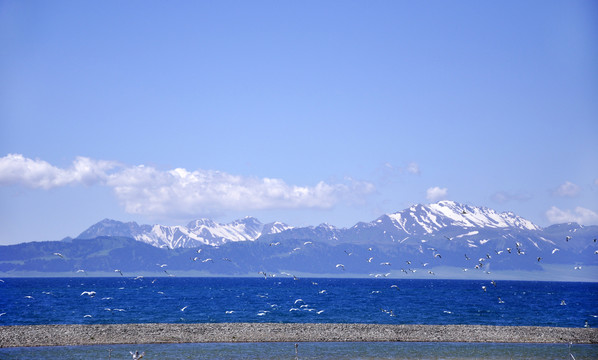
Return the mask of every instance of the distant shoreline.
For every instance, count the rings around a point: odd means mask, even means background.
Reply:
[[[447,325],[407,325],[304,323],[217,323],[171,324],[148,323],[144,324],[76,325],[50,325],[0,326],[0,347],[74,346],[85,345],[194,343],[272,342],[452,342],[507,343],[553,343],[598,344],[598,329],[590,328],[569,328],[526,326]]]

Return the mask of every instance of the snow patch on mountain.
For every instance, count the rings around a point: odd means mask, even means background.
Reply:
[[[403,231],[408,234],[415,234],[419,235],[435,233],[445,228],[452,227],[460,227],[464,229],[477,228],[516,228],[524,230],[540,230],[541,228],[529,221],[510,212],[497,213],[495,210],[483,207],[478,207],[460,204],[452,201],[441,201],[436,203],[425,205],[418,204],[397,213],[386,215],[376,220],[376,223],[383,223],[385,216],[390,219],[396,228]]]

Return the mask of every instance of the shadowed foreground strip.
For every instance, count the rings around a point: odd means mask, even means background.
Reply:
[[[198,324],[121,324],[99,325],[43,325],[21,326],[0,326],[0,347],[58,346],[75,345],[172,343],[239,342],[364,342],[390,341],[417,342],[485,342],[508,343],[557,343],[594,344],[598,343],[598,329],[521,326],[442,325],[392,325],[362,324],[234,323],[200,323]]]

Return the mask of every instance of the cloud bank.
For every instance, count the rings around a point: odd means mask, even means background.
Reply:
[[[568,210],[562,210],[556,207],[557,206],[553,206],[548,210],[546,212],[546,216],[548,220],[552,223],[562,223],[575,222],[584,225],[598,224],[598,214],[588,209],[579,206],[574,209],[574,211]]]
[[[10,154],[0,159],[0,185],[19,185],[35,188],[49,189],[55,187],[71,185],[102,185],[112,188],[117,198],[128,213],[152,216],[210,215],[235,210],[293,209],[306,208],[330,208],[339,203],[372,193],[375,189],[372,184],[349,179],[342,183],[330,184],[322,181],[313,186],[290,185],[280,179],[237,176],[220,171],[206,170],[191,171],[181,168],[166,171],[162,171],[149,166],[124,166],[115,162],[98,161],[83,157],[77,157],[69,169],[61,169],[41,160],[30,159],[18,154]]]
[[[428,201],[433,202],[446,199],[446,197],[448,193],[448,188],[432,187],[427,189],[427,193],[426,197]]]
[[[562,184],[556,189],[553,192],[554,195],[562,197],[573,197],[577,196],[580,192],[581,188],[577,185],[568,181],[566,181],[566,182]]]

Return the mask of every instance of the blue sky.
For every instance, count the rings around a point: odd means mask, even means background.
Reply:
[[[314,1],[292,2],[269,1],[167,2],[145,1],[0,1],[0,244],[59,239],[74,236],[102,218],[174,225],[205,216],[224,223],[250,214],[265,222],[279,220],[298,227],[326,222],[342,228],[411,206],[445,199],[515,213],[541,226],[570,221],[598,225],[598,5],[593,1],[542,1],[429,1]]]

